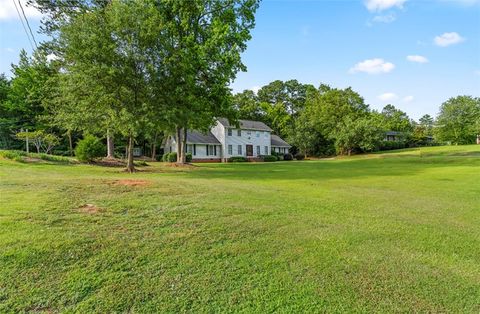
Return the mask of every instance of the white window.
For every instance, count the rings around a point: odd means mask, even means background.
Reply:
[[[268,132],[266,131],[264,131],[264,137],[267,138],[268,138]]]
[[[242,155],[242,145],[238,145],[237,151],[238,149],[238,155]]]
[[[242,135],[241,129],[238,129],[237,132],[237,136],[241,137]]]
[[[192,153],[193,149],[192,150],[193,145],[189,144],[187,144],[187,153]]]
[[[260,155],[260,146],[256,146],[257,157],[258,156]],[[257,134],[259,134],[258,132]]]
[[[258,131],[256,131],[256,137],[259,138],[260,136],[260,132]]]
[[[268,146],[264,146],[264,154],[267,155],[268,155]]]
[[[229,155],[233,155],[233,150],[232,145],[228,145],[228,153]]]
[[[211,155],[216,156],[216,146],[214,145],[206,145],[206,154],[207,156]]]
[[[228,128],[228,132],[227,130],[228,133],[228,136],[232,136],[232,129]]]

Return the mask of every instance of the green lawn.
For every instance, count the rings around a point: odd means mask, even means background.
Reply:
[[[480,313],[480,145],[415,149],[329,160],[294,162],[233,164],[204,164],[192,169],[176,169],[156,163],[135,174],[123,173],[117,168],[44,162],[22,163],[0,158],[0,312],[221,312],[456,312]],[[135,185],[124,185],[131,179],[138,180]],[[86,203],[97,208],[85,208]]]

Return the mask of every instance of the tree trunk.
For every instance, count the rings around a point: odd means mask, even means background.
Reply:
[[[182,143],[181,147],[182,151],[182,163],[186,163],[186,150],[187,132],[187,128],[184,128],[183,131]]]
[[[130,135],[129,138],[128,147],[127,166],[126,170],[131,173],[135,172],[135,170],[133,158],[133,150],[134,142],[133,135]]]
[[[74,155],[73,148],[73,144],[71,132],[70,130],[67,131],[67,135],[69,142],[69,146],[70,156],[73,156]]]
[[[107,158],[112,159],[114,158],[114,140],[113,135],[111,135],[109,130],[107,128]]]
[[[158,135],[156,131],[153,139],[153,142],[151,146],[151,157],[152,161],[155,161],[156,159],[156,144]]]
[[[183,164],[182,157],[182,151],[183,153],[182,146],[183,141],[182,138],[182,130],[181,128],[177,126],[176,129],[176,133],[177,151],[177,163]]]
[[[152,142],[151,149],[151,160],[154,161],[156,160],[156,146],[155,141],[153,144]]]

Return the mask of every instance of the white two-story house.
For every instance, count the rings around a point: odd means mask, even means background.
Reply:
[[[288,153],[291,146],[277,136],[271,134],[272,129],[262,122],[247,120],[239,120],[239,127],[230,124],[227,118],[219,118],[209,132],[205,133],[191,130],[187,131],[187,152],[192,153],[192,160],[197,162],[202,161],[227,161],[230,157],[241,156],[254,160],[259,158],[264,155],[270,155],[272,151],[284,153]],[[170,136],[166,141],[164,148],[165,152],[176,152],[176,142],[174,137]]]

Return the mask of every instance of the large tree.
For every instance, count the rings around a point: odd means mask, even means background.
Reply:
[[[406,136],[413,131],[413,126],[412,122],[406,113],[398,109],[394,105],[388,104],[382,109],[381,114],[383,117],[383,125],[387,131],[395,131],[405,133],[405,137]]]
[[[156,1],[163,18],[162,31],[166,39],[161,45],[166,53],[161,74],[162,80],[158,82],[158,95],[162,94],[171,107],[168,113],[168,119],[174,126],[177,139],[178,163],[185,163],[185,136],[187,128],[207,130],[213,123],[216,117],[221,116],[234,117],[229,85],[235,77],[237,72],[246,69],[241,60],[241,54],[246,48],[246,42],[251,38],[250,31],[254,26],[254,14],[258,6],[258,0],[232,0],[228,1],[212,0],[191,0],[189,1]]]
[[[457,96],[448,100],[441,105],[439,114],[437,118],[435,133],[438,140],[443,141],[450,142],[454,144],[470,144],[475,143],[476,138],[480,131],[480,98],[468,96]]]

